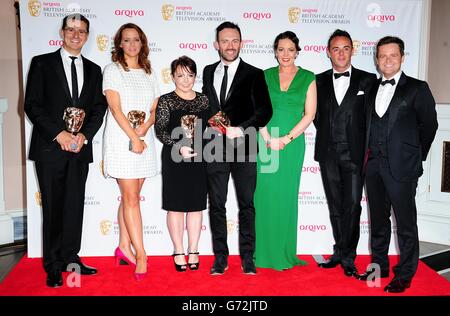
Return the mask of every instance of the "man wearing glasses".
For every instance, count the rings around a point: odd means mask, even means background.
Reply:
[[[62,271],[75,269],[74,271],[84,275],[92,275],[97,273],[96,269],[83,264],[78,255],[80,249],[84,206],[85,185],[88,173],[89,163],[93,161],[92,150],[92,140],[102,123],[106,108],[106,102],[102,92],[102,76],[100,67],[81,55],[81,51],[88,38],[89,30],[89,22],[82,14],[71,14],[64,18],[60,32],[63,42],[62,48],[54,52],[34,57],[31,62],[27,79],[24,109],[33,126],[32,138],[30,144],[29,159],[34,161],[42,199],[43,237],[43,263],[47,276],[46,284],[50,287],[63,286]],[[63,116],[68,108],[75,108],[77,113],[84,113],[84,119],[77,118],[83,123],[76,136],[68,131]]]

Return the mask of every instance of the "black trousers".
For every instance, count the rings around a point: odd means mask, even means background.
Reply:
[[[393,270],[396,277],[405,281],[411,280],[417,269],[419,257],[419,246],[417,222],[417,213],[415,199],[417,184],[417,180],[408,182],[400,182],[394,179],[390,171],[387,158],[377,157],[368,161],[366,175],[366,183],[369,205],[371,228],[371,238],[370,238],[372,257],[372,262],[380,265],[381,270],[389,270],[389,264],[388,253],[391,234],[391,223],[390,219],[392,207],[395,218],[398,243],[400,254],[400,260]]]
[[[354,262],[356,255],[356,249],[358,244],[360,233],[360,226],[361,204],[363,181],[360,170],[356,164],[349,160],[341,160],[330,154],[325,161],[319,163],[321,170],[321,175],[329,209],[331,225],[335,242],[333,255],[335,259],[339,259],[344,267],[354,267]]]
[[[226,210],[225,205],[227,200],[229,176],[231,175],[234,181],[239,210],[238,216],[239,224],[239,250],[241,258],[253,257],[255,246],[255,220],[254,195],[256,184],[256,162],[212,162],[207,164],[208,191],[209,197],[209,214],[212,238],[213,251],[215,255],[228,255],[229,251],[227,243],[227,227]]]
[[[82,227],[85,193],[85,185],[89,168],[88,163],[82,162],[75,159],[68,159],[59,161],[47,162],[35,162],[37,176],[41,193],[42,204],[43,232],[43,262],[45,271],[62,270],[64,265],[79,260],[78,254],[81,244]]]

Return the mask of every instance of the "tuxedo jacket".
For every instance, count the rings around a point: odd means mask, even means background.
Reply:
[[[345,115],[346,121],[339,121],[333,120],[336,109],[335,104],[337,104],[333,83],[333,70],[330,69],[316,76],[317,92],[317,109],[314,123],[316,130],[316,134],[314,158],[317,161],[324,161],[328,155],[328,151],[332,141],[331,136],[332,125],[339,124],[345,132],[346,143],[350,152],[351,161],[356,164],[361,168],[364,156],[366,112],[370,90],[376,79],[375,74],[360,70],[352,66],[349,86],[339,107],[341,111],[346,111]]]
[[[107,105],[106,100],[102,92],[102,76],[101,69],[98,65],[83,57],[83,64],[84,80],[77,107],[82,108],[85,112],[84,122],[79,132],[83,133],[88,141],[88,144],[83,146],[79,153],[75,153],[63,151],[55,138],[62,131],[66,129],[65,123],[63,119],[64,110],[72,105],[72,100],[62,61],[60,49],[52,53],[36,56],[31,60],[27,81],[25,96],[24,109],[33,126],[32,136],[30,144],[29,159],[36,161],[49,162],[64,159],[77,159],[87,163],[92,162],[92,139],[102,124]]]
[[[204,68],[203,75],[203,93],[207,96],[210,103],[212,115],[221,110],[227,114],[230,120],[231,126],[246,128],[253,127],[257,130],[262,127],[266,126],[272,116],[272,106],[264,74],[262,70],[246,63],[241,59],[226,98],[225,103],[221,109],[219,99],[214,87],[214,71],[220,62],[209,65]],[[246,134],[245,143],[248,145],[249,140]]]
[[[389,115],[387,137],[387,157],[392,175],[397,181],[415,181],[423,174],[422,161],[426,160],[429,151],[438,127],[437,116],[435,108],[435,101],[429,88],[426,82],[410,77],[402,73],[395,91],[389,106]],[[375,100],[381,80],[380,78],[371,91],[369,98],[369,107],[367,113],[367,129],[365,147],[368,151],[372,116],[375,110]]]

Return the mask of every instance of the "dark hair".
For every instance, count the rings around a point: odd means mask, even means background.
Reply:
[[[331,41],[336,37],[345,37],[349,39],[352,49],[353,47],[353,43],[352,39],[350,35],[347,31],[339,29],[336,29],[331,35],[328,40],[327,48],[330,50]]]
[[[242,39],[241,32],[241,31],[238,25],[234,23],[229,21],[225,21],[216,28],[216,40],[218,43],[219,39],[219,32],[226,28],[236,29],[237,30],[239,34],[240,40]]]
[[[401,56],[404,56],[404,50],[405,44],[404,46],[404,41],[398,37],[392,36],[385,36],[379,40],[376,46],[376,53],[375,57],[378,57],[378,53],[379,47],[385,45],[393,43],[398,45],[399,47],[400,52]]]
[[[145,34],[140,27],[135,24],[131,23],[127,23],[122,25],[116,33],[114,39],[114,47],[112,51],[112,62],[119,62],[126,71],[130,71],[125,60],[123,49],[120,47],[122,39],[122,34],[123,30],[128,29],[134,29],[138,32],[140,40],[142,45],[138,58],[138,64],[147,74],[151,74],[151,66],[150,62],[148,58],[149,52],[148,42],[147,38]]]
[[[184,55],[172,61],[171,66],[171,72],[172,76],[174,75],[178,67],[182,67],[180,68],[185,69],[190,73],[196,75],[197,73],[197,69],[195,61],[187,56]]]
[[[75,14],[71,14],[64,17],[62,23],[62,28],[60,29],[64,30],[66,28],[67,24],[67,20],[77,20],[85,22],[87,26],[87,31],[89,34],[89,29],[90,23],[88,19],[83,15],[79,13],[73,13]]]
[[[286,31],[282,33],[281,33],[275,38],[273,46],[274,50],[274,52],[277,50],[279,41],[283,39],[290,39],[295,45],[297,52],[301,50],[301,49],[299,45],[299,40],[295,33],[291,31]]]

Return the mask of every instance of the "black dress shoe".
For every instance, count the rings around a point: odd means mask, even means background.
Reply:
[[[358,280],[365,281],[366,281],[370,278],[373,279],[377,277],[375,270],[376,269],[370,269],[372,270],[368,270],[362,274],[360,274],[356,276]],[[388,278],[389,276],[389,270],[381,270],[380,273],[379,277],[382,278]]]
[[[409,280],[407,281],[394,278],[384,289],[385,292],[392,293],[401,293],[405,291],[405,289],[409,288],[410,286],[411,281]]]
[[[227,256],[220,255],[215,257],[215,260],[211,269],[210,272],[211,275],[223,275],[224,273],[228,268]]]
[[[358,273],[356,268],[354,267],[346,267],[342,268],[344,269],[344,274],[349,277],[353,277],[357,278],[358,277]]]
[[[338,259],[336,259],[332,257],[326,261],[322,263],[319,263],[318,266],[322,268],[334,268],[340,264],[342,262]]]
[[[84,264],[80,261],[76,261],[78,262],[68,263],[65,269],[65,270],[71,272],[78,272],[82,275],[94,275],[98,272],[96,268],[91,267]]]
[[[46,285],[49,287],[55,288],[60,287],[63,285],[62,273],[58,270],[53,270],[55,271],[52,271],[47,274]]]
[[[253,258],[249,257],[242,259],[241,265],[243,273],[246,274],[250,275],[254,275],[257,273]]]

